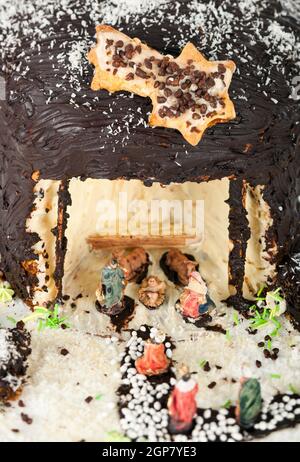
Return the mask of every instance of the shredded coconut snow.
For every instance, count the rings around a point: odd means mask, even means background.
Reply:
[[[10,355],[10,348],[8,332],[6,329],[0,329],[0,368],[2,364],[3,363],[9,359]]]
[[[237,2],[226,0],[218,3],[214,0],[192,0],[188,1],[166,0],[88,0],[84,2],[71,0],[33,0],[29,2],[25,0],[0,0],[0,39],[2,46],[0,53],[0,67],[7,71],[13,69],[24,76],[28,73],[31,57],[26,54],[26,47],[30,47],[34,53],[38,53],[42,44],[49,43],[49,59],[53,64],[53,75],[58,67],[64,68],[63,89],[71,89],[71,102],[77,105],[76,96],[82,89],[85,74],[89,68],[86,57],[87,51],[94,42],[94,27],[103,21],[124,30],[125,24],[128,33],[141,26],[146,35],[154,27],[159,27],[163,33],[163,43],[165,50],[182,48],[188,40],[195,40],[209,58],[216,59],[223,56],[252,67],[259,76],[265,73],[272,77],[272,67],[279,68],[289,82],[300,71],[300,42],[296,34],[297,29],[296,22],[291,26],[293,19],[287,22],[287,14],[294,18],[299,17],[299,7],[296,0],[280,1],[274,15],[276,19],[272,23],[268,16],[267,10],[270,6],[266,0],[244,0]],[[269,69],[259,65],[259,55],[254,67],[252,61],[254,55],[249,53],[247,38],[251,47],[258,42],[265,48],[266,53],[271,56],[271,65]],[[59,36],[60,31],[67,33],[71,39],[63,41]],[[291,76],[291,69],[286,67],[289,62],[293,62],[297,69]],[[174,38],[173,27],[168,28],[168,24],[176,24],[177,38]],[[241,41],[238,34],[242,30],[247,40]],[[52,92],[47,94],[49,103],[55,96]],[[54,47],[59,39],[59,53]],[[90,102],[85,102],[86,107],[90,107]],[[11,58],[16,55],[16,62]],[[19,26],[22,17],[22,27]]]
[[[23,390],[21,398],[26,407],[26,414],[34,421],[28,426],[20,417],[21,410],[16,401],[0,415],[0,441],[79,441],[83,439],[87,441],[109,441],[111,432],[120,432],[120,423],[116,405],[118,398],[115,393],[121,382],[120,359],[129,338],[126,332],[119,335],[108,331],[106,317],[95,311],[75,313],[71,321],[72,329],[62,330],[46,330],[38,332],[35,325],[31,324],[32,344],[32,354],[29,359],[28,381]],[[265,402],[269,402],[272,396],[278,392],[292,393],[291,387],[300,392],[300,373],[298,365],[300,358],[300,336],[287,319],[281,318],[283,327],[280,333],[273,341],[272,348],[279,348],[279,355],[276,362],[264,357],[262,349],[257,345],[269,331],[262,329],[255,335],[249,335],[246,330],[250,322],[239,316],[239,325],[234,325],[233,309],[219,307],[214,322],[220,324],[229,331],[230,335],[226,336],[217,332],[208,332],[185,323],[179,314],[169,306],[152,313],[140,305],[130,327],[135,328],[147,323],[162,328],[177,341],[173,357],[179,364],[183,362],[190,366],[199,385],[198,405],[204,408],[221,408],[227,400],[236,403],[239,387],[238,381],[242,375],[257,377],[260,381]],[[11,307],[1,311],[0,322],[6,321],[7,313],[19,319],[24,316],[24,307],[20,301],[15,308]],[[210,371],[205,371],[202,367],[203,360],[209,361]],[[102,328],[100,321],[95,332],[95,317],[103,319]],[[289,439],[295,434],[299,436],[299,430],[289,430]],[[212,382],[216,382],[216,386],[212,389],[207,386]],[[255,363],[260,360],[262,365],[259,369]],[[61,354],[62,349],[66,349],[68,354]],[[272,439],[280,439],[277,433]],[[18,429],[18,434],[11,430]],[[89,403],[85,400],[92,397]]]

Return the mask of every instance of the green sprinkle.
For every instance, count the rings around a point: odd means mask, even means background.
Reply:
[[[38,306],[34,308],[34,313],[27,317],[23,319],[23,322],[26,323],[30,321],[37,320],[37,328],[39,332],[46,328],[57,329],[64,325],[69,328],[70,326],[67,321],[67,317],[60,317],[59,312],[59,306],[57,303],[52,310],[46,308],[42,306]]]
[[[231,400],[227,400],[223,405],[222,408],[228,409],[232,406],[232,402]]]
[[[101,400],[103,398],[103,394],[97,394],[99,395],[95,396],[95,400]]]
[[[9,316],[8,316],[5,318],[13,324],[16,325],[18,321],[14,318]]]
[[[201,359],[200,363],[199,361],[199,366],[200,366],[202,370],[203,368],[207,362],[207,360],[205,359]]]
[[[297,394],[298,396],[299,392],[292,384],[289,384],[289,389],[293,394]]]
[[[261,295],[263,291],[266,287],[265,285],[262,285],[259,290],[257,294],[258,297],[260,297],[260,295]]]
[[[267,349],[271,351],[272,349],[272,344],[271,340],[268,340],[266,344]]]
[[[106,433],[109,439],[106,441],[111,442],[130,442],[131,440],[119,432],[117,431],[110,431]]]
[[[270,377],[273,379],[280,379],[281,377],[281,375],[279,374],[270,374]]]
[[[234,324],[237,326],[238,324],[239,326],[239,317],[238,312],[234,310],[233,315]]]
[[[254,304],[250,309],[253,314],[253,317],[250,322],[251,329],[260,329],[265,327],[271,323],[273,323],[276,327],[271,334],[272,338],[277,335],[282,326],[276,318],[278,316],[280,308],[279,304],[284,300],[279,294],[281,290],[280,287],[274,291],[268,293],[276,302],[275,306],[272,309],[267,306],[264,306],[262,313],[257,308]],[[256,301],[266,301],[266,298],[260,296],[265,286],[258,291]]]
[[[229,342],[230,341],[232,340],[232,336],[231,335],[230,330],[226,330],[226,338]]]
[[[0,302],[3,303],[8,303],[12,301],[14,295],[14,291],[12,290],[10,285],[6,282],[1,282],[0,285]]]

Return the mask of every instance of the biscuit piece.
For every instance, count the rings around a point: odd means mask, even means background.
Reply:
[[[236,67],[233,61],[207,61],[191,42],[186,45],[179,57],[165,56],[144,44],[137,38],[132,39],[112,27],[100,24],[97,28],[97,45],[88,53],[89,61],[96,67],[92,86],[93,90],[107,89],[110,93],[123,90],[151,98],[154,107],[149,119],[150,126],[159,126],[177,129],[190,144],[197,145],[208,127],[235,118],[235,111],[234,106],[228,95],[228,90]]]

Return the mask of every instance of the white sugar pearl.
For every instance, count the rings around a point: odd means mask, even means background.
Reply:
[[[236,423],[235,419],[231,418],[228,418],[226,421],[228,425],[234,425]]]
[[[137,437],[137,433],[135,431],[131,430],[130,429],[127,433],[129,438],[132,439],[138,438]]]
[[[154,409],[158,410],[157,411],[161,410],[161,404],[159,402],[155,402],[154,405]]]
[[[137,372],[135,368],[130,368],[129,367],[128,372],[133,374],[133,375],[137,374]]]
[[[172,358],[173,354],[171,349],[167,349],[166,351],[166,355],[168,358]]]
[[[243,438],[241,434],[239,433],[233,433],[232,436],[233,439],[237,441],[241,441]]]
[[[197,424],[201,426],[202,425],[204,421],[202,417],[200,416],[198,417],[197,418]]]
[[[220,436],[220,441],[223,442],[227,441],[227,436],[223,434],[221,435]]]
[[[268,430],[267,429],[267,424],[265,422],[261,422],[256,426],[262,431]]]
[[[205,410],[204,414],[204,418],[207,419],[209,419],[211,416],[211,412],[208,408],[207,410]]]
[[[160,414],[154,414],[153,417],[153,421],[158,423],[161,422],[161,418]]]

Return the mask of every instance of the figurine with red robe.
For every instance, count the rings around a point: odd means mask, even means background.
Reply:
[[[182,376],[175,386],[169,399],[168,406],[170,419],[169,426],[169,430],[171,434],[186,433],[192,429],[194,418],[196,416],[197,410],[196,396],[198,392],[198,385],[189,372],[189,370],[185,365],[181,369]]]
[[[170,365],[170,360],[166,357],[164,342],[165,338],[165,334],[158,334],[153,340],[149,340],[145,343],[143,356],[142,356],[136,360],[135,365],[138,373],[148,376],[155,376],[160,375],[166,372]]]

